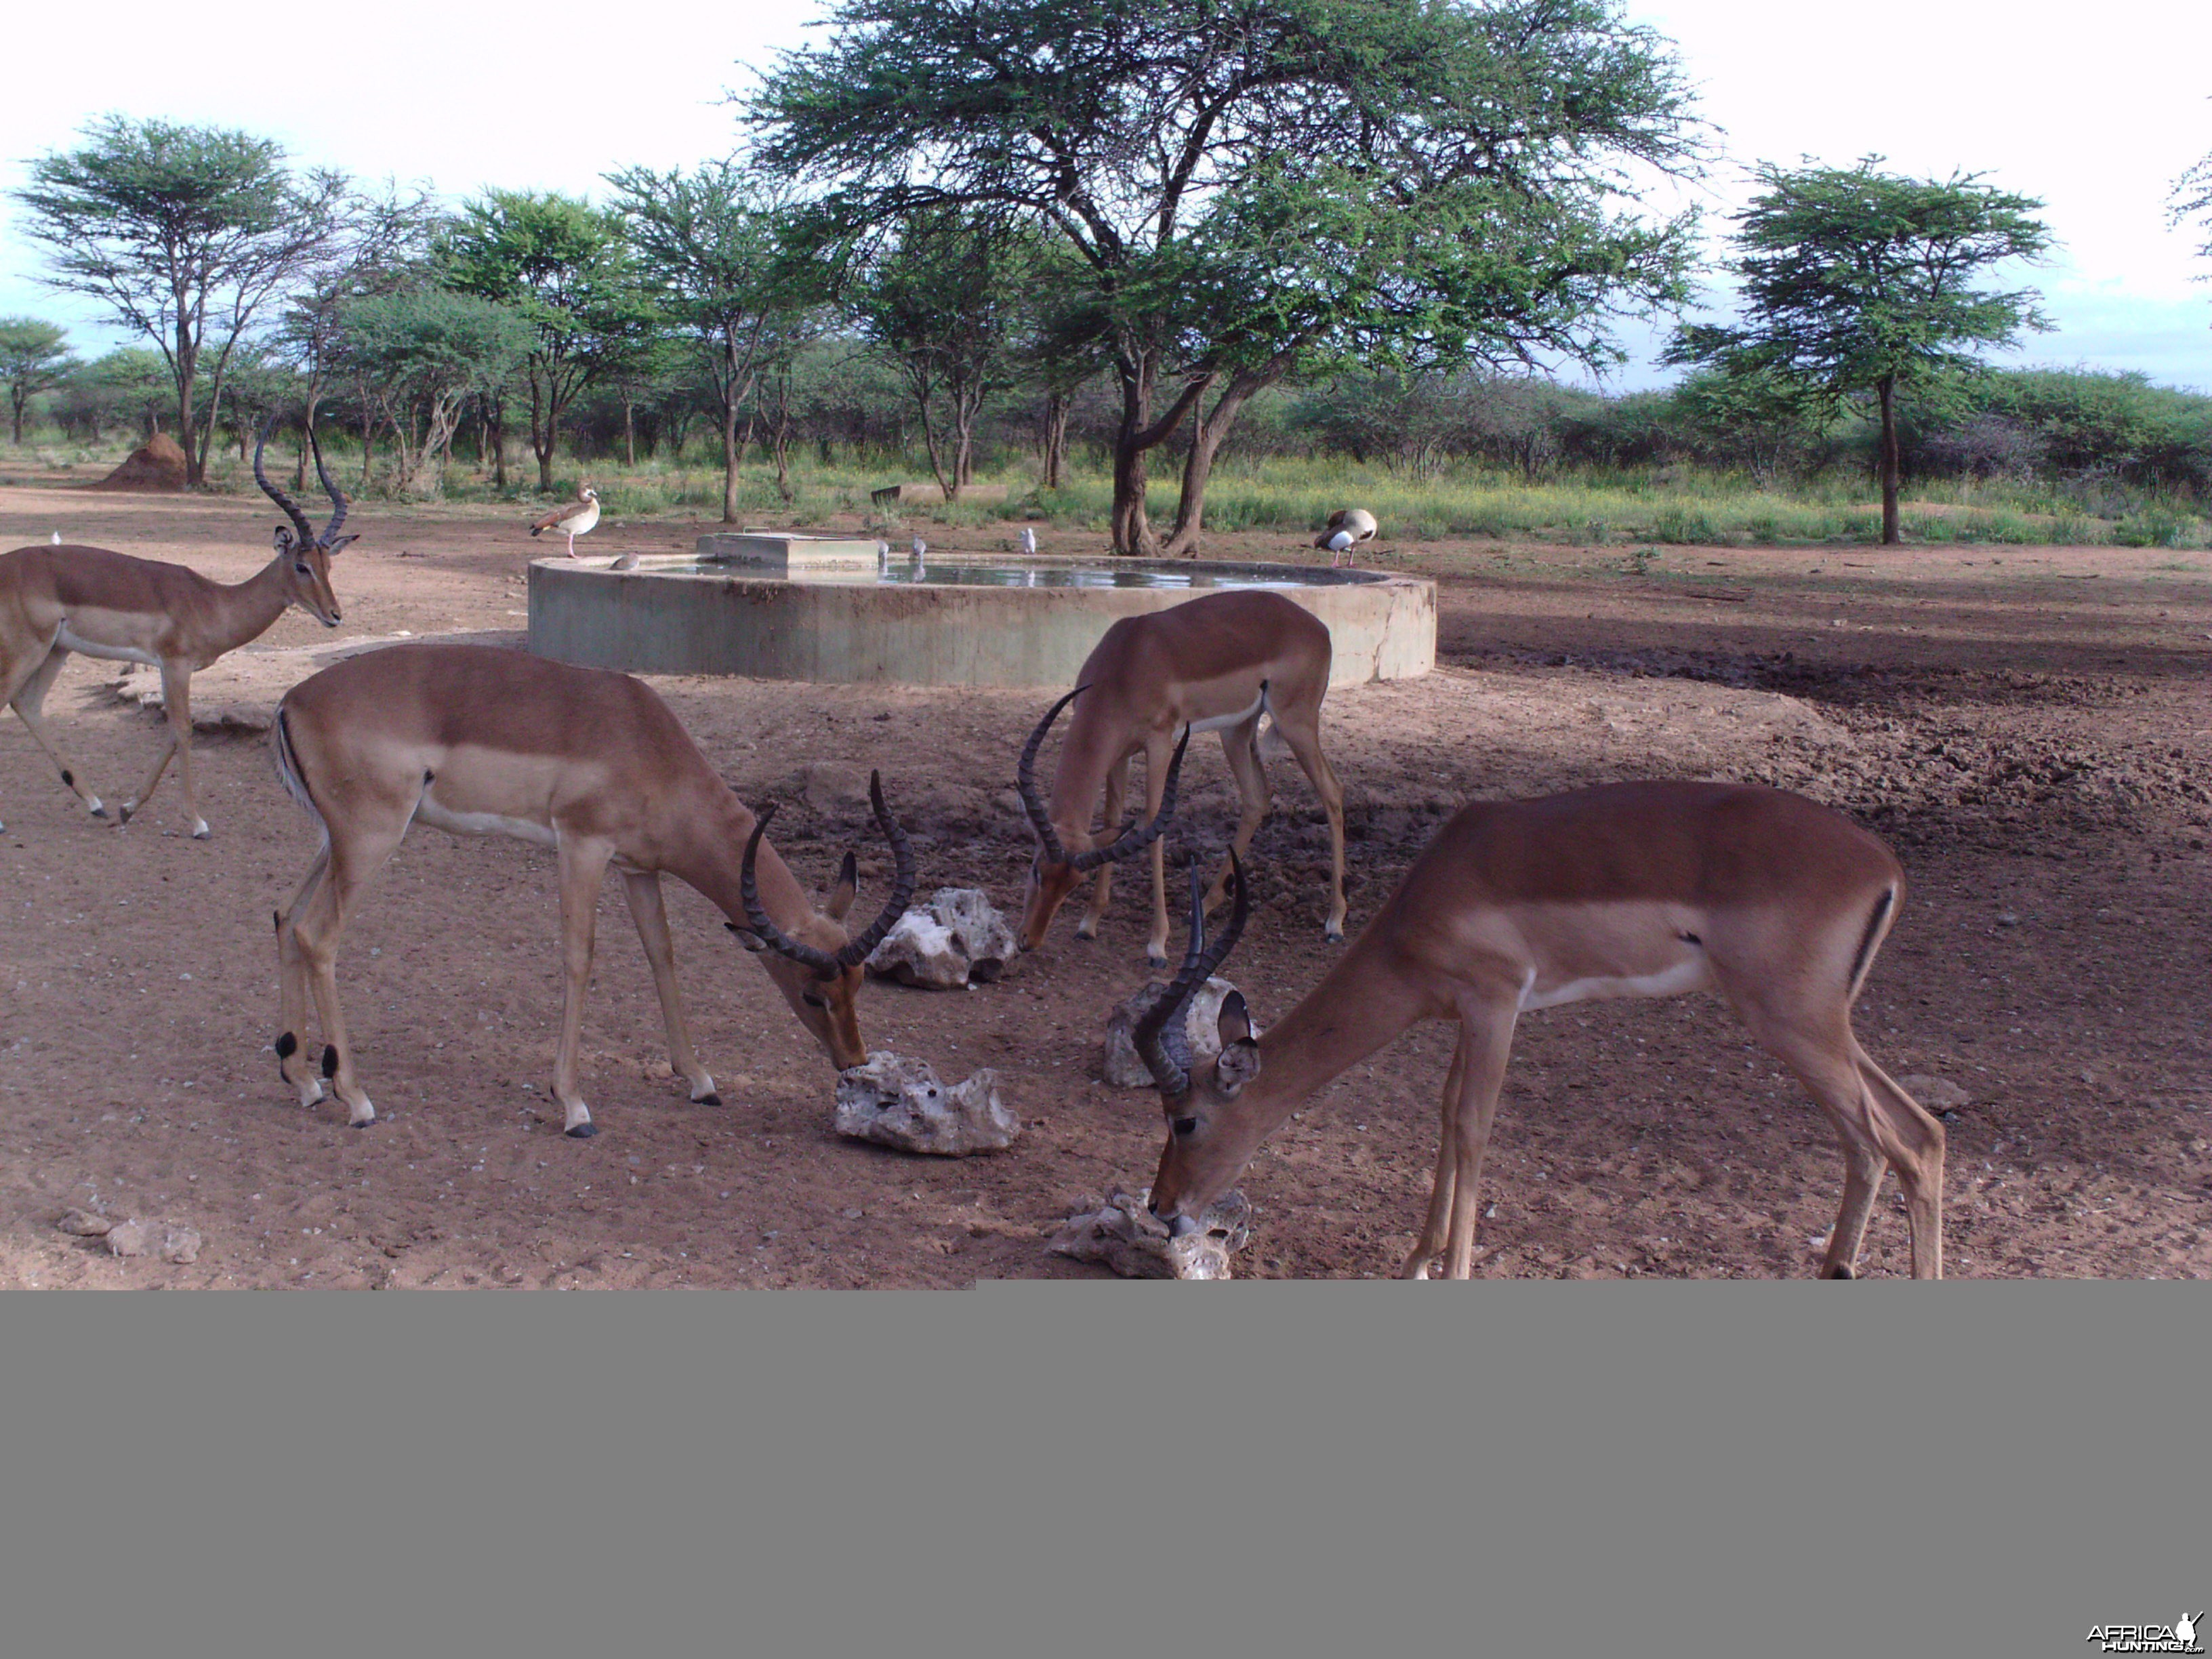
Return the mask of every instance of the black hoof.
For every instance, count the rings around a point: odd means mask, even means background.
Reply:
[[[1164,954],[1156,954],[1148,950],[1146,956],[1147,966],[1152,968],[1165,968],[1168,964],[1168,959]]]
[[[707,1106],[720,1107],[723,1103],[718,1092],[711,1091],[703,1096],[696,1097],[695,1103]]]
[[[1832,1279],[1850,1280],[1856,1278],[1856,1274],[1849,1266],[1839,1265],[1826,1276]]]
[[[583,1139],[595,1137],[598,1132],[596,1124],[588,1121],[565,1130],[565,1134],[570,1138]]]
[[[104,806],[92,809],[90,815],[95,817],[105,819],[109,816],[106,811]]]
[[[381,1120],[378,1118],[373,1118],[361,1121],[349,1123],[349,1127],[357,1129],[364,1130],[376,1126]]]

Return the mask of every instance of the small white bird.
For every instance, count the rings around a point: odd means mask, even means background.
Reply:
[[[58,530],[52,532],[51,541],[52,545],[62,545],[62,538]]]
[[[1377,533],[1379,526],[1373,514],[1364,509],[1340,509],[1329,517],[1321,535],[1316,538],[1313,544],[1316,548],[1326,548],[1332,552],[1332,568],[1346,562],[1344,556],[1355,544],[1371,538]]]
[[[595,490],[586,484],[580,489],[578,500],[554,510],[533,523],[529,532],[534,538],[545,530],[556,531],[567,536],[567,556],[574,558],[574,542],[576,537],[589,532],[599,520],[599,498]]]
[[[918,532],[912,538],[911,550],[911,557],[915,562],[919,563],[925,558],[928,545]]]
[[[1034,556],[1037,550],[1036,535],[1032,527],[1024,525],[1020,531],[1020,549],[1024,556]]]

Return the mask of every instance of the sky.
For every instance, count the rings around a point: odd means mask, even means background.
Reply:
[[[2039,198],[2060,247],[2043,266],[1999,276],[2041,289],[2056,328],[2000,362],[2141,370],[2157,382],[2212,391],[2212,262],[2194,253],[2208,231],[2166,226],[2166,197],[2179,173],[2212,150],[2212,6],[2201,0],[2120,0],[2062,9],[2035,0],[1996,9],[1978,0],[1860,0],[1848,9],[1747,0],[1629,0],[1628,16],[1674,40],[1726,158],[1693,185],[1653,197],[1653,207],[1699,204],[1716,259],[1757,161],[1847,164],[1874,152],[1894,172],[1927,178],[1978,172],[1991,185]],[[53,6],[28,9],[10,27],[11,83],[0,99],[0,192],[22,184],[31,159],[68,146],[85,123],[106,112],[240,127],[279,138],[299,161],[428,184],[454,199],[490,185],[593,192],[603,173],[627,165],[687,166],[738,147],[738,111],[726,100],[783,49],[815,39],[816,5],[657,0],[628,28],[604,4],[489,7],[389,0],[368,10],[331,6],[198,15],[254,18],[252,25],[179,27],[174,5],[106,0],[92,40],[83,15]],[[0,314],[34,313],[68,324],[80,351],[120,343],[92,308],[38,285],[38,250],[15,232],[14,204],[0,199]],[[1607,384],[1632,390],[1672,378],[1652,362],[1665,326],[1630,325],[1620,335],[1632,360]]]

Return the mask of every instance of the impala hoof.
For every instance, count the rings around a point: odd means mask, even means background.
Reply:
[[[568,1137],[580,1139],[591,1139],[596,1136],[598,1130],[595,1123],[586,1121],[567,1128],[564,1133]]]
[[[1168,964],[1168,958],[1164,951],[1157,951],[1148,947],[1146,953],[1146,959],[1148,968],[1165,968]]]
[[[191,831],[191,838],[201,840],[211,839],[211,830],[204,820],[195,820],[194,826]]]
[[[117,818],[118,827],[128,824],[136,809],[135,802],[125,802],[118,809]]]
[[[88,810],[92,817],[101,818],[105,818],[108,816],[106,806],[96,798],[89,803]]]
[[[1850,1267],[1844,1265],[1838,1265],[1826,1276],[1831,1279],[1849,1280],[1856,1279],[1856,1274]]]
[[[705,1094],[694,1097],[694,1103],[720,1108],[723,1103],[718,1092],[710,1091]]]
[[[1325,927],[1324,933],[1324,943],[1339,944],[1343,942],[1345,936],[1342,927],[1334,925]]]

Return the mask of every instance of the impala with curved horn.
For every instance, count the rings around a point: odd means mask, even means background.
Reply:
[[[1481,1166],[1516,1021],[1522,1012],[1588,1000],[1720,990],[1759,1042],[1790,1067],[1831,1121],[1845,1156],[1844,1191],[1821,1269],[1825,1277],[1852,1278],[1884,1168],[1896,1171],[1905,1204],[1914,1277],[1941,1278],[1943,1127],[1865,1054],[1850,1028],[1850,1009],[1896,914],[1904,876],[1888,848],[1838,813],[1796,795],[1753,786],[1681,782],[1613,784],[1534,800],[1469,805],[1445,825],[1338,963],[1291,1011],[1255,1041],[1241,995],[1224,1000],[1219,1058],[1194,1072],[1179,1030],[1190,996],[1225,957],[1248,914],[1240,867],[1231,927],[1209,950],[1194,895],[1191,945],[1182,971],[1133,1034],[1162,1096],[1170,1130],[1151,1193],[1153,1209],[1180,1233],[1234,1182],[1262,1142],[1304,1099],[1423,1018],[1455,1019],[1461,1030],[1444,1090],[1439,1154],[1425,1222],[1399,1274],[1424,1279],[1440,1252],[1449,1277],[1470,1275]]]
[[[598,894],[610,866],[620,872],[660,1002],[673,1066],[696,1103],[720,1104],[714,1081],[695,1054],[679,997],[659,877],[673,874],[715,903],[803,1024],[842,1070],[868,1059],[855,1012],[865,958],[903,913],[916,881],[912,848],[872,776],[871,804],[896,862],[891,896],[872,924],[854,936],[844,923],[856,891],[856,862],[850,852],[819,909],[763,835],[772,809],[757,817],[720,778],[664,702],[643,682],[619,673],[563,665],[509,648],[428,643],[385,647],[343,660],[293,687],[282,702],[271,732],[279,776],[321,829],[323,842],[289,906],[276,916],[282,1007],[280,1072],[307,1107],[321,1100],[327,1079],[356,1127],[373,1121],[375,1109],[358,1082],[333,970],[338,939],[364,888],[416,821],[455,833],[507,835],[556,852],[565,993],[552,1085],[569,1136],[596,1133],[577,1085],[577,1048],[592,953]],[[319,1081],[302,1047],[311,996],[325,1038]]]
[[[261,465],[269,426],[265,424],[252,458],[255,480],[292,521],[275,530],[275,557],[258,574],[235,586],[219,584],[184,566],[142,559],[84,544],[33,545],[0,556],[0,694],[13,706],[35,741],[94,817],[106,817],[107,809],[55,743],[41,714],[43,702],[70,653],[151,665],[161,670],[168,731],[162,749],[143,785],[118,808],[118,822],[125,823],[149,800],[173,757],[195,839],[211,833],[198,809],[191,746],[190,680],[192,673],[264,633],[294,604],[332,628],[342,617],[329,578],[328,559],[358,538],[338,534],[348,508],[315,451],[319,475],[335,507],[326,528],[317,533],[296,503],[268,480]]]
[[[1269,806],[1270,791],[1257,748],[1261,718],[1268,714],[1322,799],[1329,826],[1333,860],[1325,938],[1340,939],[1345,915],[1343,791],[1320,745],[1319,712],[1329,680],[1333,649],[1327,625],[1279,593],[1237,589],[1198,598],[1160,611],[1119,619],[1108,629],[1077,676],[1077,687],[1046,713],[1021,752],[1017,787],[1040,844],[1027,881],[1020,942],[1025,950],[1039,949],[1060,907],[1091,870],[1097,872],[1093,896],[1077,936],[1092,938],[1109,902],[1113,865],[1152,845],[1154,922],[1146,951],[1148,963],[1164,965],[1169,928],[1164,851],[1155,832],[1133,844],[1124,831],[1106,848],[1095,846],[1089,814],[1103,787],[1108,829],[1121,817],[1133,756],[1146,756],[1146,809],[1158,827],[1172,811],[1168,764],[1174,732],[1218,730],[1243,808],[1231,850],[1243,857]],[[1072,702],[1076,705],[1060,752],[1049,809],[1040,797],[1034,775],[1036,757],[1054,719]],[[1207,905],[1218,903],[1228,873],[1224,863]]]

